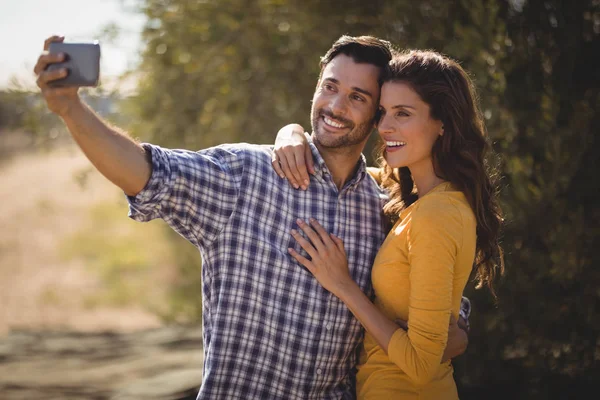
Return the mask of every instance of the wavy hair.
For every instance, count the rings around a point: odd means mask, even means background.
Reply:
[[[430,117],[443,123],[444,135],[438,137],[432,148],[433,167],[437,176],[449,182],[465,195],[476,217],[476,253],[473,271],[477,289],[485,285],[489,288],[494,298],[497,298],[493,285],[495,275],[504,273],[503,254],[499,238],[503,219],[498,200],[497,169],[490,161],[492,151],[478,103],[478,99],[473,82],[463,68],[455,61],[434,51],[420,50],[408,50],[394,55],[384,74],[384,82],[402,82],[411,87],[430,108]],[[383,166],[382,185],[389,190],[391,199],[384,208],[384,213],[395,221],[400,212],[419,198],[408,166],[393,170],[382,157],[385,146],[380,146],[379,151],[379,162]]]

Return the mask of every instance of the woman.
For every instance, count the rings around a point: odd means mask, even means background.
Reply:
[[[503,272],[502,252],[499,246],[499,231],[502,220],[491,173],[484,159],[489,148],[472,81],[458,63],[436,52],[413,50],[398,54],[390,62],[381,92],[378,130],[382,139],[383,169],[371,171],[380,184],[389,191],[390,199],[383,210],[394,223],[375,260],[371,276],[376,297],[373,304],[350,278],[342,239],[326,232],[317,221],[298,222],[306,237],[295,231],[291,233],[309,255],[311,260],[290,249],[290,254],[310,271],[323,286],[343,301],[367,330],[357,377],[357,395],[359,399],[458,399],[451,362],[440,363],[447,338],[449,317],[458,317],[463,290],[472,272],[480,286],[487,285],[494,296],[493,281],[496,272]],[[401,329],[393,322],[397,319],[408,320],[408,330]]]

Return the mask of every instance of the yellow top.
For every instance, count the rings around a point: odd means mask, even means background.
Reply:
[[[457,319],[463,291],[471,272],[476,249],[476,222],[475,217],[463,193],[454,189],[450,183],[442,183],[401,212],[399,221],[395,224],[378,252],[372,271],[372,280],[376,295],[375,304],[390,320],[401,319],[408,320],[408,331],[399,328],[391,338],[387,354],[379,347],[373,337],[366,333],[357,376],[357,397],[361,399],[458,399],[451,362],[440,363],[447,341],[449,320],[451,312]]]

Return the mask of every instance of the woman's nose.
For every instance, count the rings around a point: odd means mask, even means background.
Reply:
[[[390,117],[384,114],[380,118],[377,128],[380,133],[388,133],[392,131],[393,131],[393,125],[391,120]]]

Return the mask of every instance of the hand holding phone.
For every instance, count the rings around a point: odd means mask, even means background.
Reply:
[[[100,70],[100,44],[96,41],[89,43],[75,43],[53,42],[49,43],[48,52],[52,54],[65,53],[65,58],[63,62],[49,64],[46,70],[51,71],[66,68],[68,72],[67,77],[48,82],[48,86],[55,87],[95,87],[99,84]]]

